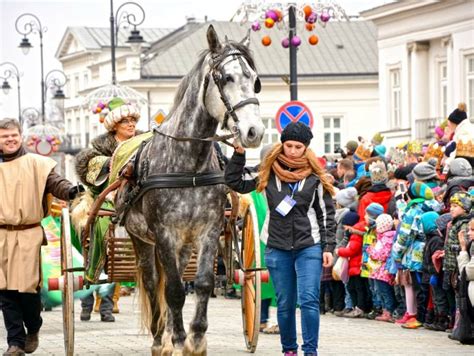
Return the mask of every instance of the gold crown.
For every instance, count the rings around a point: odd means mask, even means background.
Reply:
[[[437,162],[436,168],[439,169],[441,164],[442,159],[443,159],[445,147],[441,146],[436,143],[431,143],[428,147],[423,159],[424,161],[428,161],[432,158],[436,158]]]
[[[417,140],[408,142],[407,147],[407,153],[410,154],[421,154],[422,152],[422,143],[419,141],[415,141]]]
[[[395,148],[391,148],[390,152],[389,150],[389,155],[391,163],[397,167],[397,168],[406,164],[406,153],[403,149]]]
[[[384,140],[384,136],[379,132],[373,136],[373,137],[371,141],[373,145],[378,145],[382,144],[383,140]]]
[[[461,141],[456,142],[456,157],[474,157],[474,144],[473,140],[470,140],[466,143],[461,140]]]
[[[367,148],[366,149],[363,145],[359,145],[354,154],[354,156],[358,156],[356,158],[360,160],[361,161],[365,161],[370,158],[371,154],[371,150]]]

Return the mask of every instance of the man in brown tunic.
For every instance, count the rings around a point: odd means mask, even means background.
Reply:
[[[0,123],[0,298],[7,335],[8,349],[3,355],[8,356],[34,352],[38,346],[38,336],[42,321],[40,314],[41,310],[40,287],[40,250],[43,239],[43,233],[41,222],[47,210],[46,195],[50,193],[61,200],[69,200],[74,198],[81,189],[53,172],[57,162],[50,158],[26,152],[22,145],[21,126],[16,119],[2,119]]]

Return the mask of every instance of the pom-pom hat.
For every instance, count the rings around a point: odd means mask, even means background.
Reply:
[[[466,104],[464,103],[459,103],[457,108],[449,115],[448,120],[453,123],[457,125],[458,125],[467,118],[466,109]]]
[[[140,112],[137,107],[131,104],[126,102],[121,98],[115,97],[107,103],[99,102],[97,106],[94,108],[93,113],[100,115],[100,121],[104,123],[105,128],[110,132],[114,131],[115,126],[123,119],[129,117],[134,118],[138,121],[140,118]]]

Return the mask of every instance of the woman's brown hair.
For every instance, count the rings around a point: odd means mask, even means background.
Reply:
[[[262,192],[267,186],[270,175],[272,168],[273,163],[277,158],[283,151],[283,146],[281,143],[277,143],[272,149],[265,157],[260,166],[259,171],[259,181],[257,187],[257,192]],[[322,184],[324,189],[333,196],[335,195],[334,187],[330,182],[326,175],[325,171],[320,165],[313,151],[309,148],[307,148],[303,156],[307,158],[310,165],[313,171],[318,177]]]

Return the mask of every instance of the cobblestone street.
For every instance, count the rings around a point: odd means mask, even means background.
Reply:
[[[474,355],[474,347],[461,345],[448,339],[446,333],[433,332],[422,329],[416,330],[406,330],[392,324],[365,320],[355,320],[340,318],[328,314],[321,317],[320,346],[320,355],[468,355]],[[93,314],[90,322],[79,322],[80,304],[76,301],[75,330],[75,355],[150,355],[151,338],[140,331],[138,306],[138,298],[132,296],[119,299],[120,314],[116,314],[116,323],[101,323],[99,314]],[[209,356],[219,355],[234,356],[247,354],[242,334],[240,300],[227,300],[220,297],[210,300],[209,310],[208,351]],[[61,307],[57,307],[51,312],[42,313],[44,321],[40,339],[40,346],[35,355],[64,355]],[[281,355],[280,350],[279,335],[260,335],[256,355],[263,356]],[[194,307],[193,298],[188,298],[184,312],[186,324],[188,323]],[[1,350],[6,349],[6,333],[2,323],[0,330]]]

